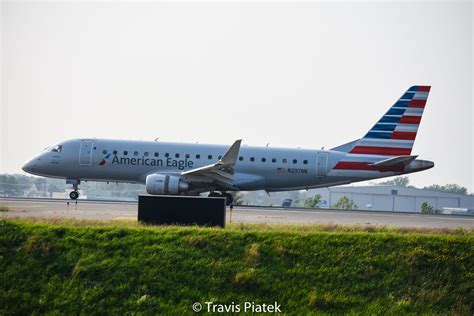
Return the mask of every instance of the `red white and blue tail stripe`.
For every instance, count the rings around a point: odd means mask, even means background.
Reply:
[[[346,158],[336,164],[334,169],[359,170],[371,170],[375,171],[378,169],[370,166],[373,162],[389,158],[393,156],[405,156],[410,155],[412,150],[431,86],[412,86],[401,97],[372,128],[368,131],[364,137],[354,143],[352,147],[347,150]]]
[[[352,149],[350,153],[357,154],[380,155],[389,156],[410,155],[430,90],[430,86],[411,86],[403,95]]]

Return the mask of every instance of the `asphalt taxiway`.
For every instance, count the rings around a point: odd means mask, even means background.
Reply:
[[[247,207],[235,206],[232,213],[232,222],[239,223],[297,224],[329,224],[352,225],[372,225],[398,227],[450,228],[474,228],[474,217],[453,215],[437,215],[410,213],[366,211],[344,211],[338,210],[258,207]],[[8,207],[9,211],[0,213],[0,217],[56,217],[86,219],[119,219],[126,218],[137,219],[137,202],[85,200],[78,200],[76,204],[73,200],[53,199],[17,198],[0,198],[0,205]],[[227,223],[231,213],[227,210]]]

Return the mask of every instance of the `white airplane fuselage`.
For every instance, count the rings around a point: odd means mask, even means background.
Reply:
[[[150,141],[138,141],[95,139],[77,139],[64,141],[44,151],[23,166],[23,170],[29,173],[42,176],[66,179],[77,190],[77,186],[82,180],[144,183],[149,194],[193,195],[208,191],[245,191],[256,190],[277,191],[318,188],[398,175],[425,170],[435,166],[431,161],[418,160],[411,153],[430,87],[426,86],[412,86],[369,131],[364,137],[355,141],[327,150],[241,146],[241,140],[237,141],[231,146]]]
[[[27,172],[42,176],[75,180],[141,183],[145,184],[147,176],[157,173],[178,176],[183,172],[208,165],[219,159],[227,151],[228,146],[198,144],[94,139],[75,139],[60,143],[61,151],[47,150],[27,163],[23,168]],[[335,165],[345,157],[348,153],[331,150],[317,150],[242,146],[235,164],[233,179],[234,188],[222,188],[217,185],[212,185],[214,181],[204,179],[199,182],[190,188],[199,192],[219,190],[264,190],[271,191],[292,190],[323,187],[397,175],[426,169],[432,165],[424,165],[421,169],[420,161],[403,171],[342,170],[333,169]],[[365,160],[376,162],[387,157],[367,156]]]

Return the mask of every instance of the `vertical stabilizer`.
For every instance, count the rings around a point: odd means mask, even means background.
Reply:
[[[430,90],[430,86],[411,86],[403,95],[369,131],[355,145],[349,152],[353,154],[395,156],[411,154],[412,149]]]

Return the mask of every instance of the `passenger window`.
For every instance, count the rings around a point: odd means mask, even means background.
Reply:
[[[223,157],[220,155],[219,154],[218,159],[221,159]]]
[[[158,151],[157,153],[156,151],[154,154],[155,157],[158,157],[159,155]]]
[[[239,158],[239,161],[243,161],[243,157],[241,155]]]
[[[305,160],[304,159],[303,164],[307,164],[308,162],[309,161]]]
[[[190,158],[190,156],[191,155],[187,154],[186,153],[185,158]]]
[[[287,163],[287,159],[282,159],[282,163]]]
[[[103,154],[107,154],[107,150],[105,148],[103,151]]]
[[[175,156],[175,158],[179,158],[180,156],[180,154],[176,153]]]
[[[266,158],[261,158],[261,162],[266,162]]]
[[[150,154],[148,152],[144,152],[144,156],[146,157]]]
[[[255,161],[255,159],[256,158],[252,157],[251,156],[250,161],[254,162],[252,161]]]
[[[295,159],[293,159],[293,164],[296,164],[297,162],[297,160]]]
[[[115,155],[117,155],[118,151],[117,153],[117,150],[114,150],[113,153]]]
[[[169,157],[169,153],[165,153],[165,157]]]
[[[139,152],[138,154],[138,151],[135,151],[134,154],[134,156],[138,156]]]
[[[196,154],[196,159],[200,159],[200,154]]]
[[[208,155],[208,159],[211,160],[212,159],[212,155]]]
[[[123,154],[125,156],[129,155],[128,154],[128,151],[124,151]]]
[[[272,160],[272,163],[276,163],[276,159],[274,157]]]

